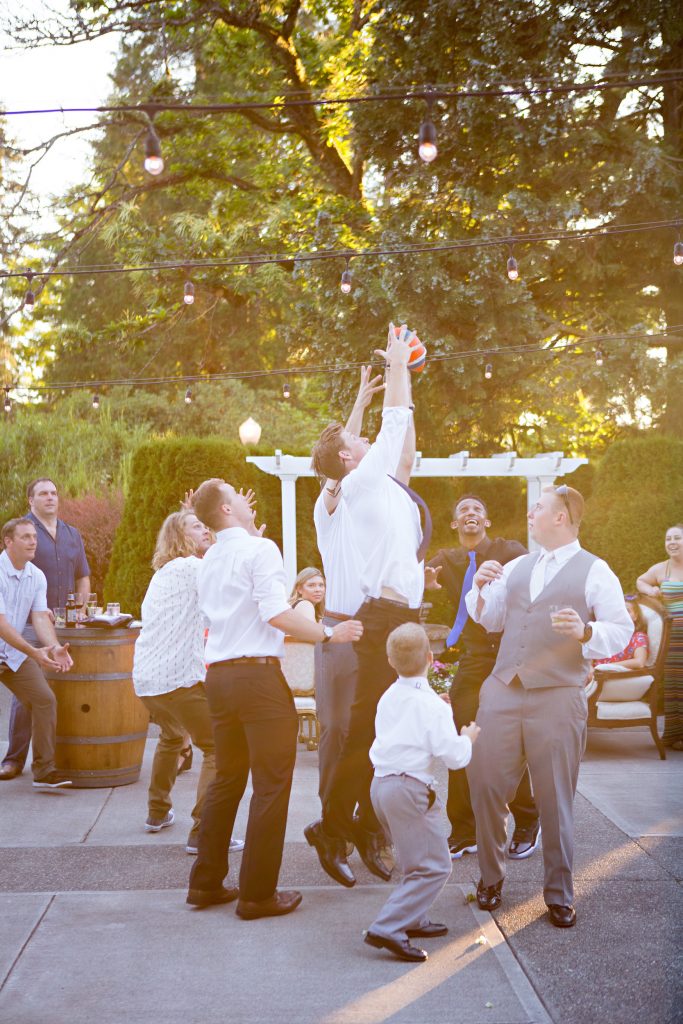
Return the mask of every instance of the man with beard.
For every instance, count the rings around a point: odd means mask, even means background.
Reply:
[[[473,494],[465,494],[455,504],[451,528],[458,533],[459,546],[438,551],[428,564],[426,578],[426,589],[439,589],[445,586],[455,612],[455,621],[447,640],[448,647],[460,641],[462,649],[457,672],[450,691],[450,700],[457,730],[475,719],[479,702],[479,690],[494,666],[500,642],[500,633],[489,633],[468,616],[465,599],[477,570],[485,560],[494,560],[502,565],[527,552],[519,541],[488,537],[487,531],[491,525],[484,500]],[[477,853],[475,817],[472,808],[466,770],[461,769],[449,772],[447,812],[451,827],[449,846],[452,859],[461,859],[465,853]],[[539,819],[532,794],[528,769],[526,769],[510,807],[515,823],[515,830],[508,851],[509,858],[520,860],[531,856],[537,847],[540,835]]]

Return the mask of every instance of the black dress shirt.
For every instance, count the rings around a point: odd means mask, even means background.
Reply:
[[[441,567],[439,582],[446,589],[453,606],[453,617],[456,616],[465,575],[469,562],[467,549],[459,546],[454,548],[440,549],[428,563],[428,567]],[[519,541],[485,537],[475,548],[475,562],[478,569],[484,561],[494,560],[504,564],[528,552]],[[468,616],[461,635],[466,654],[491,657],[495,658],[498,648],[501,634],[487,633],[483,627],[476,623]]]

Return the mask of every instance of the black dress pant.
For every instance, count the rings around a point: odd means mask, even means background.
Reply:
[[[348,733],[341,753],[336,765],[323,807],[323,828],[329,836],[353,841],[353,815],[355,807],[359,804],[359,826],[368,832],[382,832],[370,798],[370,786],[374,772],[368,753],[375,738],[375,718],[378,701],[397,676],[387,660],[386,641],[392,630],[405,622],[419,622],[419,611],[382,598],[366,600],[354,617],[363,623],[364,631],[360,640],[354,645],[358,660],[358,671],[355,696],[350,712]]]
[[[458,730],[476,719],[479,703],[479,693],[484,681],[489,675],[495,663],[497,649],[492,655],[487,652],[478,653],[465,651],[462,657],[450,691],[451,706],[455,723]],[[475,842],[476,828],[466,769],[449,772],[448,795],[446,808],[451,827],[451,838],[453,842]],[[538,820],[538,813],[532,793],[528,766],[523,775],[514,798],[510,803],[510,810],[514,818],[516,830],[534,828]]]
[[[272,896],[276,888],[282,857],[291,785],[296,755],[298,720],[291,692],[278,664],[218,664],[209,667],[205,684],[215,739],[216,777],[207,792],[202,810],[197,857],[190,876],[190,887],[202,890],[218,890],[228,872],[228,854],[235,818],[251,770],[253,787],[239,881],[240,899],[248,901],[262,901]]]

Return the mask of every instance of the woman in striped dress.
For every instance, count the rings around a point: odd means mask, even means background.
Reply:
[[[664,744],[676,750],[683,750],[683,524],[678,524],[666,531],[665,546],[668,559],[654,565],[638,578],[637,587],[641,593],[659,598],[663,601],[672,620],[664,678],[664,700],[665,726],[663,738]]]

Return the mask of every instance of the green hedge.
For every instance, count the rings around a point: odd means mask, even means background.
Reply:
[[[243,446],[227,441],[186,437],[152,441],[140,446],[133,456],[128,493],[122,519],[116,534],[112,556],[105,584],[105,601],[119,601],[123,610],[137,615],[152,574],[151,561],[158,530],[166,515],[179,508],[179,502],[189,488],[196,489],[204,479],[221,476],[236,487],[253,488],[257,496],[257,521],[267,523],[267,535],[282,547],[281,489],[278,477],[267,475],[245,461],[245,452]],[[318,493],[318,484],[313,478],[297,481],[297,545],[299,566],[319,564],[313,524],[313,505]]]
[[[619,577],[625,590],[634,590],[636,578],[653,564],[665,558],[664,538],[667,527],[683,521],[683,441],[673,437],[654,436],[628,439],[614,443],[601,460],[596,471],[592,494],[587,504],[580,540],[586,548],[604,558]]]

